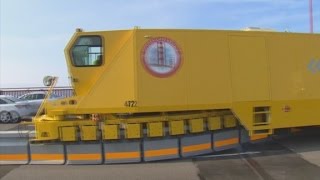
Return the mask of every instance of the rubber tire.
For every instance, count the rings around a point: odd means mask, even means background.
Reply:
[[[11,116],[9,112],[7,111],[3,111],[1,112],[0,113],[0,122],[3,123],[9,123],[11,120]]]
[[[11,111],[10,114],[10,123],[19,123],[21,120],[21,118],[18,112],[15,111]]]

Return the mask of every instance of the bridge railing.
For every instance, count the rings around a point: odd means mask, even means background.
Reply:
[[[16,97],[18,97],[24,94],[32,92],[43,91],[47,92],[48,91],[48,87],[28,87],[26,88],[1,88],[0,91],[0,95],[10,95]],[[67,86],[65,87],[55,87],[53,91],[54,94],[64,97],[69,97],[74,95],[74,92],[72,88]]]

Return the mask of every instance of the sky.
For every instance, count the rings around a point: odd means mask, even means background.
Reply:
[[[76,28],[81,28],[87,31],[125,29],[132,29],[135,25],[144,28],[158,28],[217,29],[237,30],[249,27],[255,27],[270,28],[280,31],[302,32],[309,33],[309,0],[0,0],[0,88],[27,87],[37,87],[42,86],[42,80],[44,76],[49,75],[59,76],[58,86],[69,86],[68,74],[63,50]],[[314,32],[320,34],[320,0],[313,0]]]

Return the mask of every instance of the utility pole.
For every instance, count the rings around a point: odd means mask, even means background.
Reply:
[[[310,33],[313,33],[313,1],[311,0],[309,0],[309,9],[310,23]]]

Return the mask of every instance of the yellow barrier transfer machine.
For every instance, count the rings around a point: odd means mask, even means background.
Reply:
[[[35,131],[35,138],[20,146],[16,145],[13,151],[3,148],[1,156],[1,163],[62,164],[87,164],[143,162],[194,156],[237,147],[239,144],[263,139],[273,134],[275,130],[279,129],[320,125],[320,34],[259,31],[191,30],[139,29],[128,30],[85,32],[78,28],[65,49],[66,60],[71,82],[74,89],[74,96],[44,103],[45,115],[34,117]],[[45,78],[47,85],[53,85],[57,78]]]

